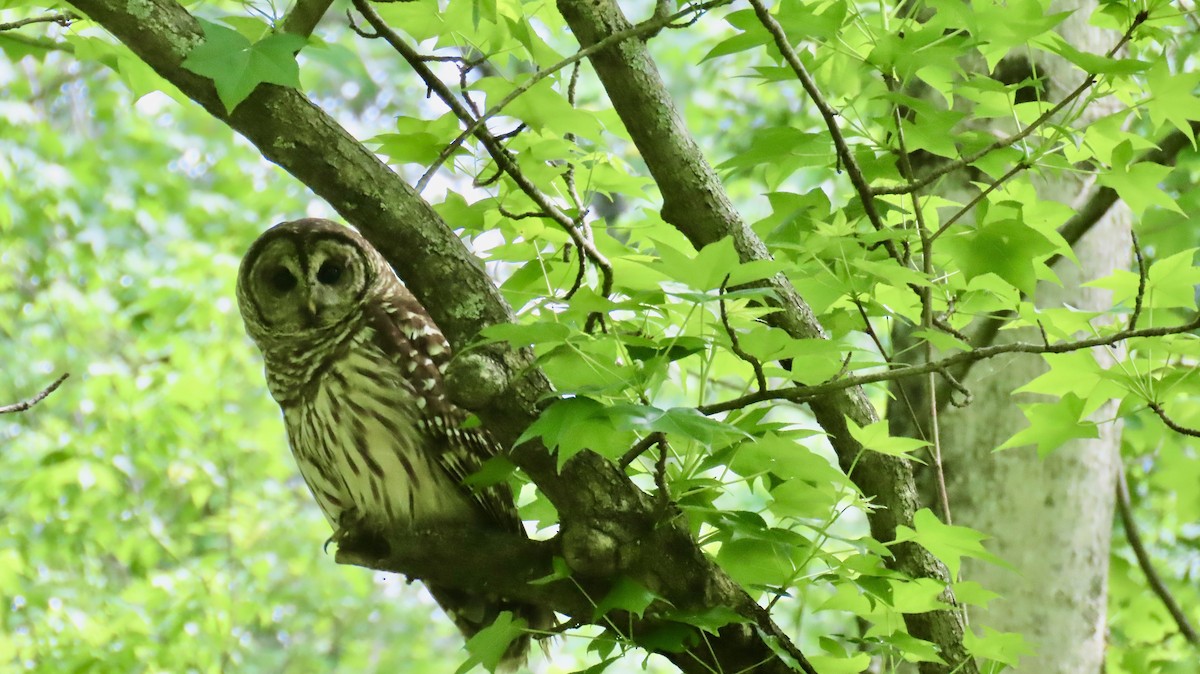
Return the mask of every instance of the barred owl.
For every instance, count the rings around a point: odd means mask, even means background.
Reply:
[[[289,443],[303,478],[335,532],[332,539],[344,547],[385,540],[389,533],[450,526],[486,527],[523,533],[508,486],[501,484],[477,492],[461,483],[498,450],[495,443],[483,429],[461,427],[467,415],[446,398],[442,383],[442,370],[451,356],[448,342],[420,303],[398,279],[382,256],[355,231],[326,220],[305,219],[276,225],[255,241],[244,257],[238,274],[237,299],[248,333],[263,354],[268,389],[283,411]],[[506,609],[536,629],[549,628],[553,615],[543,609],[490,596],[477,596],[447,587],[429,586],[431,593],[467,638],[489,625]],[[509,670],[525,660],[530,639],[526,635],[512,644],[501,665]]]

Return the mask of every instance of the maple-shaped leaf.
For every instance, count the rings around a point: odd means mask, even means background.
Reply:
[[[1014,218],[1008,218],[991,222],[946,239],[944,244],[966,277],[970,279],[992,272],[1024,293],[1032,293],[1037,281],[1037,266],[1043,264],[1045,259],[1056,250],[1055,245],[1041,232]]]
[[[944,524],[927,508],[923,508],[914,514],[913,522],[914,528],[901,525],[897,527],[895,543],[913,541],[925,548],[945,564],[952,577],[957,577],[963,557],[970,557],[1001,566],[1012,568],[1009,564],[984,548],[981,542],[989,536],[970,528]]]
[[[1061,397],[1059,401],[1051,403],[1036,403],[1020,406],[1031,426],[1020,431],[996,449],[1001,450],[1026,445],[1036,445],[1039,456],[1044,457],[1054,450],[1071,440],[1079,438],[1087,439],[1099,437],[1096,423],[1080,419],[1085,409],[1085,400],[1073,393],[1067,393]]]
[[[300,88],[298,65],[294,54],[306,44],[306,38],[288,33],[274,33],[254,43],[235,30],[203,20],[199,20],[206,40],[192,50],[181,65],[188,70],[212,79],[226,111],[232,113],[238,104],[248,97],[260,83],[270,83],[293,88]]]
[[[1098,182],[1102,185],[1113,188],[1129,208],[1139,219],[1148,207],[1157,206],[1180,213],[1184,213],[1177,204],[1161,187],[1161,183],[1173,169],[1171,167],[1149,162],[1132,160],[1132,145],[1127,141],[1117,146],[1113,151],[1111,172],[1098,175]]]
[[[1172,73],[1167,61],[1158,61],[1148,74],[1147,84],[1153,98],[1146,105],[1152,122],[1159,124],[1168,121],[1195,142],[1190,119],[1195,118],[1195,111],[1200,109],[1200,98],[1193,93],[1200,82],[1200,72]]]

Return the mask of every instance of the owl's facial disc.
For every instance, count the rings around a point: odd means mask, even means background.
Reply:
[[[279,237],[265,243],[254,262],[248,278],[252,299],[262,324],[278,334],[293,334],[322,329],[340,323],[359,305],[367,283],[365,263],[360,250],[350,243],[335,237],[310,239]]]

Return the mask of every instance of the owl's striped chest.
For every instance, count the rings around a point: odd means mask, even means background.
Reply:
[[[303,476],[333,527],[338,527],[341,513],[350,510],[381,528],[401,528],[468,519],[474,515],[470,503],[438,463],[435,451],[422,428],[421,401],[394,361],[364,345],[331,362],[310,385],[306,396],[284,409],[290,444]]]

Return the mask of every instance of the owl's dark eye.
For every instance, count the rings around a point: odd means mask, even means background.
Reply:
[[[344,270],[342,265],[331,260],[327,260],[322,263],[317,272],[316,278],[321,283],[327,285],[332,285],[337,283],[341,277]]]
[[[297,283],[297,279],[286,267],[280,266],[271,271],[268,280],[273,289],[280,293],[286,293],[296,287]]]

